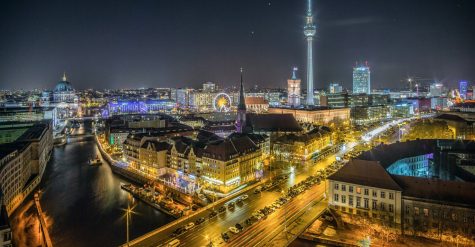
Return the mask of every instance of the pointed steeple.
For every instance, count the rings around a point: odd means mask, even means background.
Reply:
[[[240,69],[241,74],[240,89],[239,101],[238,106],[238,110],[246,110],[245,99],[244,91],[243,86],[243,68]]]
[[[64,71],[63,74],[62,81],[67,81],[66,73]]]
[[[238,106],[236,120],[236,132],[240,133],[244,133],[245,128],[246,124],[246,108],[244,92],[243,83],[243,70],[242,68],[240,69],[241,75],[240,88],[240,92]]]

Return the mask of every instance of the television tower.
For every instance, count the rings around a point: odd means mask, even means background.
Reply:
[[[304,34],[306,38],[307,42],[307,100],[306,102],[308,106],[314,106],[314,95],[313,60],[313,53],[312,49],[313,43],[313,38],[316,33],[316,27],[313,22],[313,14],[311,8],[311,0],[308,0],[308,6],[306,18],[306,24],[304,28]]]

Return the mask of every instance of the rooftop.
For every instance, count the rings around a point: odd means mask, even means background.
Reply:
[[[403,196],[446,202],[457,203],[475,206],[475,183],[443,180],[437,179],[414,177],[408,176],[392,175],[393,179],[403,188]]]
[[[299,132],[303,130],[296,120],[292,114],[258,114],[248,113],[246,115],[247,121],[247,125],[255,132],[274,132],[278,131],[285,132]]]
[[[329,176],[328,179],[343,182],[362,185],[371,187],[388,189],[398,191],[402,191],[402,188],[394,181],[390,175],[377,161],[356,160],[352,160],[335,173]]]

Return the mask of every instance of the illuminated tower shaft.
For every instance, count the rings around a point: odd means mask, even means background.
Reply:
[[[312,50],[313,42],[313,38],[316,33],[316,27],[313,22],[313,15],[311,9],[311,0],[308,0],[308,6],[306,20],[306,24],[304,28],[304,34],[307,40],[307,100],[306,102],[308,106],[314,106],[314,88],[313,55],[313,48]]]

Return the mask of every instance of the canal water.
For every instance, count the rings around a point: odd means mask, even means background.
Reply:
[[[126,242],[126,223],[123,209],[130,205],[134,207],[134,213],[131,218],[130,225],[130,240],[174,220],[173,218],[152,208],[144,203],[136,200],[120,188],[120,183],[130,183],[112,172],[108,164],[93,167],[88,165],[88,160],[96,156],[99,152],[93,139],[81,137],[76,139],[71,138],[69,143],[61,147],[55,147],[52,157],[47,167],[41,184],[39,188],[42,192],[41,199],[41,204],[47,216],[47,220],[51,237],[55,246],[89,246],[117,246]],[[90,132],[90,123],[86,123],[85,131]]]

